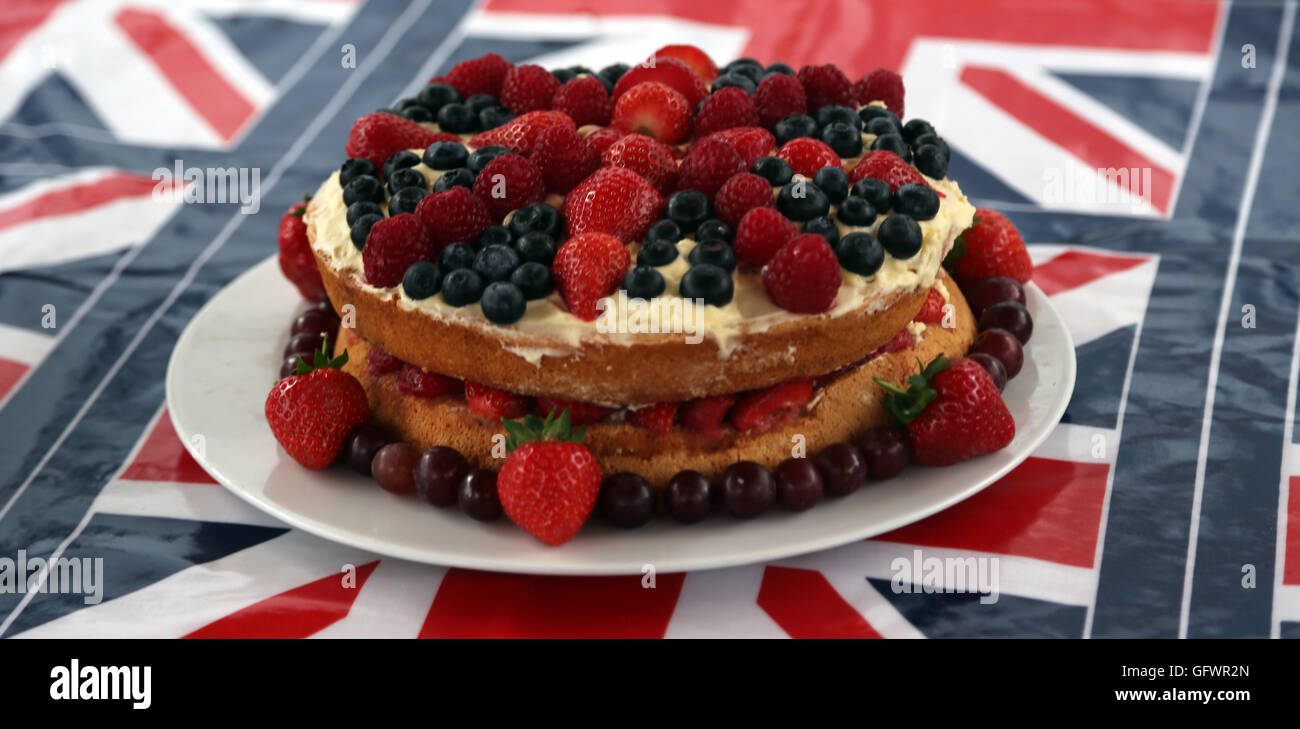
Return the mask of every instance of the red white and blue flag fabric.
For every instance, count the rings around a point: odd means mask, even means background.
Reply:
[[[5,637],[726,636],[782,637],[1116,636],[1300,636],[1300,448],[1294,443],[1300,318],[1300,140],[1300,63],[1294,4],[1094,0],[1067,3],[823,2],[656,0],[395,0],[387,2],[252,0],[11,0],[0,7],[0,557],[103,557],[103,602],[88,606],[81,595],[0,591],[0,634]],[[1032,458],[984,492],[933,517],[867,541],[780,562],[656,578],[564,578],[484,573],[384,559],[288,528],[229,495],[186,455],[165,412],[162,382],[168,356],[187,320],[221,287],[272,252],[278,214],[337,166],[351,121],[408,93],[458,61],[490,51],[551,67],[633,62],[674,41],[698,44],[720,61],[743,55],[793,64],[836,62],[854,78],[877,66],[895,67],[906,79],[908,115],[932,120],[954,149],[950,173],[977,204],[1005,211],[1031,245],[1036,281],[1064,314],[1077,344],[1079,380],[1064,420]],[[237,206],[153,199],[152,170],[184,166],[260,169],[262,214],[242,215]],[[975,593],[897,589],[894,561],[924,557],[999,558],[999,600],[983,605]],[[344,564],[355,566],[355,588],[338,579]]]

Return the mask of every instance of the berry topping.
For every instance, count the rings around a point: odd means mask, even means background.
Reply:
[[[820,137],[821,141],[828,145],[839,157],[846,158],[856,157],[862,153],[862,136],[855,126],[840,122],[835,122],[824,127]]]
[[[704,51],[693,45],[678,44],[680,45],[666,45],[655,52],[652,57],[657,59],[672,58],[679,60],[687,64],[693,72],[706,83],[711,83],[719,74],[716,64]]]
[[[563,126],[546,128],[538,135],[530,160],[541,169],[546,192],[564,195],[597,168],[598,162],[576,132]]]
[[[601,476],[599,467],[591,451],[580,443],[583,434],[581,428],[575,433],[570,433],[570,419],[562,415],[558,418],[548,417],[544,422],[532,415],[521,421],[504,420],[503,425],[508,432],[507,446],[510,452],[497,478],[497,493],[506,515],[519,526],[543,542],[554,546],[567,542],[574,536],[590,516],[600,492]]]
[[[424,148],[447,137],[430,131],[411,121],[388,113],[376,112],[361,117],[352,125],[345,151],[349,158],[365,158],[377,169],[382,168],[390,156],[402,150]]]
[[[862,106],[874,101],[883,101],[888,109],[899,117],[904,116],[904,86],[901,76],[887,68],[876,68],[853,84],[852,95],[857,106]]]
[[[745,214],[755,208],[765,207],[770,208],[775,206],[770,183],[761,176],[751,173],[741,173],[733,176],[722,185],[715,197],[714,208],[718,216],[730,226],[737,226]]]
[[[699,76],[685,63],[675,58],[663,57],[654,59],[652,63],[638,64],[623,74],[615,85],[612,95],[616,100],[621,100],[622,96],[639,84],[647,82],[656,82],[666,86],[682,95],[686,102],[688,110],[692,110],[709,94],[709,88],[703,79]]]
[[[604,167],[618,167],[631,170],[641,175],[663,195],[669,194],[675,186],[678,173],[677,163],[672,151],[668,146],[644,134],[632,133],[622,137],[610,145],[601,156],[600,165]]]
[[[519,255],[515,249],[507,245],[493,244],[480,249],[475,256],[472,267],[486,282],[505,281],[520,263]]]
[[[630,264],[630,255],[622,240],[602,232],[587,232],[576,235],[559,248],[551,270],[556,286],[571,314],[590,322],[598,317],[597,301],[615,292]]]
[[[816,172],[812,179],[815,185],[824,192],[831,203],[838,205],[848,196],[850,190],[847,175],[841,167],[836,165],[823,167]]]
[[[758,159],[751,165],[750,171],[766,179],[772,186],[779,187],[790,182],[793,176],[793,170],[787,162],[775,156],[766,156]]]
[[[738,224],[734,240],[735,255],[742,266],[747,268],[756,269],[766,264],[776,253],[783,246],[797,235],[795,224],[775,209],[767,207],[756,207],[745,213]]]
[[[520,236],[513,244],[522,261],[535,262],[548,266],[553,261],[557,246],[554,239],[551,235],[537,231],[531,231]]]
[[[679,171],[678,188],[696,190],[711,199],[729,178],[746,170],[746,164],[731,145],[719,140],[708,140],[694,146],[683,160]]]
[[[629,410],[628,420],[633,424],[647,429],[657,435],[665,435],[671,430],[677,412],[679,408],[679,403],[662,403]]]
[[[696,141],[696,145],[711,140],[723,141],[731,145],[740,156],[746,167],[752,166],[759,159],[772,153],[775,149],[775,143],[773,135],[765,129],[755,126],[744,126],[720,130]]]
[[[783,144],[777,154],[777,157],[787,162],[795,173],[811,179],[821,169],[828,166],[841,167],[840,159],[835,150],[825,143],[819,140],[803,137],[799,137]]]
[[[472,190],[476,175],[466,168],[456,168],[444,172],[435,182],[433,188],[433,192],[441,192],[449,190],[455,187],[462,187],[468,190]]]
[[[339,456],[350,433],[368,420],[369,412],[365,391],[359,381],[339,369],[347,362],[347,351],[332,359],[328,356],[329,346],[327,340],[315,354],[312,363],[300,358],[294,374],[277,382],[268,395],[264,407],[265,417],[276,439],[289,455],[306,468],[318,470],[330,464]]]
[[[1015,423],[989,374],[976,362],[961,357],[950,360],[938,356],[919,374],[907,379],[910,387],[905,391],[879,379],[875,381],[889,393],[886,398],[887,407],[905,427],[914,460],[924,465],[944,466],[1005,448],[1015,436]]]
[[[528,112],[549,109],[552,105],[552,98],[562,85],[548,70],[536,65],[515,66],[508,71],[504,78],[499,96],[501,104],[516,115]]]
[[[876,214],[882,214],[888,212],[892,205],[892,190],[889,184],[883,180],[872,177],[864,177],[855,181],[851,188],[851,195],[863,198],[869,202]]]
[[[415,212],[415,216],[432,244],[432,254],[436,256],[450,243],[464,241],[474,241],[491,223],[487,205],[467,188],[455,187],[431,194],[422,199]]]
[[[666,283],[661,273],[655,268],[648,266],[637,266],[627,273],[622,280],[622,287],[630,298],[652,299],[662,294],[666,288]]]
[[[724,88],[715,92],[705,99],[695,118],[695,128],[697,136],[703,136],[716,131],[737,127],[756,127],[760,122],[754,103],[745,92],[737,88]]]
[[[690,267],[679,283],[679,293],[684,298],[701,300],[707,305],[722,307],[729,304],[734,295],[734,284],[730,272],[726,268],[706,262],[702,262]]]
[[[447,74],[432,81],[444,83],[456,88],[464,99],[477,94],[499,95],[506,75],[513,66],[509,61],[494,52],[483,56],[458,63]]]
[[[804,114],[793,114],[783,119],[776,124],[773,129],[775,141],[778,145],[783,145],[791,140],[803,137],[817,138],[820,130],[815,120],[811,117]]]
[[[794,76],[779,74],[768,77],[759,83],[754,94],[754,101],[762,126],[771,130],[779,121],[795,114],[801,115],[807,112],[807,97],[802,83]]]
[[[836,223],[826,216],[823,216],[807,221],[804,225],[802,233],[814,233],[823,237],[832,246],[836,245],[839,239],[839,230]]]
[[[566,412],[573,425],[584,425],[599,422],[614,412],[614,409],[587,403],[583,403],[555,398],[539,397],[537,401],[538,411],[545,416],[559,418]]]
[[[510,282],[518,288],[526,300],[534,300],[546,297],[554,290],[554,284],[547,264],[535,261],[527,261],[522,264],[511,274]]]
[[[520,155],[531,154],[535,141],[542,130],[554,126],[562,126],[572,129],[576,128],[573,120],[566,114],[556,111],[533,111],[521,115],[509,122],[497,128],[477,134],[470,141],[470,146],[477,148],[495,145],[500,145]]]
[[[703,241],[691,249],[687,259],[692,265],[707,264],[721,268],[728,272],[733,271],[736,266],[736,259],[733,249],[727,242],[718,240]]]
[[[807,104],[809,109],[818,109],[827,104],[853,105],[852,83],[839,68],[831,64],[818,65],[820,66],[806,65],[798,70],[798,80],[802,83],[807,95]]]
[[[375,177],[367,175],[356,177],[343,187],[342,194],[344,204],[350,207],[359,202],[383,203],[384,199],[383,184]]]
[[[872,276],[880,268],[884,260],[884,248],[877,239],[867,232],[853,232],[842,237],[835,246],[836,255],[842,267],[861,276]]]
[[[339,175],[339,185],[345,188],[352,180],[362,176],[378,177],[379,172],[377,167],[369,160],[364,158],[358,158],[356,159],[348,159],[341,165]]]
[[[714,439],[721,437],[724,433],[722,426],[730,409],[735,402],[735,397],[723,395],[699,399],[683,403],[680,410],[680,421],[686,428],[707,438]]]
[[[279,223],[277,234],[278,242],[278,262],[283,275],[296,287],[303,298],[312,301],[324,299],[326,294],[323,282],[307,237],[305,224],[303,218],[307,203],[304,201],[291,206],[282,217]],[[353,205],[365,205],[370,203],[361,202]]]
[[[814,234],[801,234],[782,247],[763,270],[762,278],[765,290],[772,301],[785,310],[800,313],[820,313],[828,310],[833,306],[842,279],[839,263],[833,250],[822,236]]]
[[[691,132],[691,107],[684,96],[669,86],[662,83],[648,81],[632,87],[616,99],[610,126],[626,131],[645,134],[667,144],[679,144],[687,139]]]
[[[910,183],[927,184],[919,172],[896,154],[885,150],[874,150],[864,155],[860,162],[850,171],[849,180],[854,183],[866,178],[874,178],[882,180],[887,183],[892,191],[896,191],[899,187]]]
[[[911,150],[901,136],[892,132],[879,135],[871,142],[870,149],[874,151],[885,151],[890,152],[898,156],[906,163],[911,163]]]
[[[442,297],[447,304],[456,307],[466,306],[474,303],[479,300],[484,291],[485,283],[481,276],[470,268],[458,268],[451,271],[444,276],[442,287]],[[445,260],[442,269],[447,270]],[[456,246],[449,246],[449,251]]]
[[[801,222],[824,216],[829,212],[830,206],[829,198],[819,187],[799,176],[781,188],[777,198],[777,208],[783,214],[793,220]]]
[[[404,363],[397,379],[397,387],[400,392],[417,397],[430,398],[457,392],[461,387],[461,383],[457,380],[436,373],[428,372],[412,364]]]
[[[811,379],[802,379],[784,383],[743,396],[731,411],[730,420],[734,427],[743,434],[749,435],[767,432],[779,424],[800,414],[812,396],[813,384]]]
[[[417,262],[429,259],[433,254],[431,242],[414,215],[404,214],[374,222],[362,251],[364,273],[367,283],[379,288],[394,287],[400,282],[407,269]]]
[[[495,420],[502,418],[519,418],[529,413],[532,403],[531,398],[466,380],[464,387],[466,403],[472,411],[483,417]]]
[[[601,80],[593,76],[584,76],[567,81],[555,93],[550,103],[551,109],[568,114],[579,127],[591,124],[605,126],[609,124],[614,106],[614,102]]]
[[[991,209],[980,208],[975,211],[975,224],[959,237],[949,257],[951,261],[945,261],[962,287],[972,286],[985,279],[996,276],[1008,277],[1022,284],[1028,282],[1032,275],[1033,266],[1020,234],[1005,216]]]
[[[510,235],[521,237],[532,232],[542,233],[552,237],[559,235],[563,231],[559,211],[554,207],[545,203],[534,203],[519,209],[510,217],[509,226]]]
[[[569,234],[576,236],[591,232],[608,233],[627,242],[640,240],[654,221],[660,217],[664,207],[663,198],[643,176],[629,170],[616,167],[600,168],[571,191],[564,201],[563,217],[567,224]]]
[[[402,287],[407,296],[413,300],[422,300],[428,298],[439,292],[441,284],[441,272],[435,264],[428,261],[419,261],[408,268],[402,278]]]
[[[593,155],[598,157],[602,157],[605,151],[616,141],[626,135],[626,132],[612,127],[603,127],[592,132],[585,137],[584,142]]]
[[[929,220],[936,216],[940,207],[940,202],[937,194],[934,189],[922,184],[911,183],[900,187],[894,192],[892,206],[895,211],[905,214],[918,221]]]
[[[686,189],[674,193],[668,200],[666,211],[667,218],[676,225],[681,233],[692,234],[700,224],[709,218],[711,214],[711,206],[707,197],[704,193],[693,189]]]
[[[903,260],[910,259],[920,251],[923,243],[923,236],[919,226],[911,217],[903,214],[894,214],[882,221],[877,230],[877,236],[886,251],[894,257]]]
[[[490,219],[500,221],[509,212],[539,201],[544,196],[543,175],[538,166],[524,156],[513,154],[504,154],[487,163],[475,181],[474,193],[486,204]]]

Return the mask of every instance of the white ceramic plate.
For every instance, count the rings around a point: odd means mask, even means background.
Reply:
[[[1023,369],[1002,393],[1017,423],[1017,435],[1008,449],[945,468],[908,467],[900,476],[798,514],[775,511],[753,520],[737,521],[720,514],[688,527],[662,517],[639,529],[624,531],[592,521],[574,540],[558,548],[545,546],[503,518],[489,525],[471,519],[454,508],[438,509],[414,498],[392,495],[344,466],[315,472],[300,467],[279,448],[263,418],[264,400],[277,375],[293,312],[302,305],[295,290],[282,278],[273,256],[244,274],[219,293],[194,317],[180,338],[168,365],[166,391],[171,417],[180,438],[202,466],[239,497],[291,525],[327,539],[388,556],[442,565],[511,572],[590,575],[637,574],[649,563],[659,572],[707,569],[776,559],[825,549],[889,531],[931,515],[982,490],[1024,460],[1047,436],[1064,412],[1075,382],[1075,350],[1064,322],[1037,286],[1026,287],[1035,326]]]

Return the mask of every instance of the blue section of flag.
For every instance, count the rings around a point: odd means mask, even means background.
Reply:
[[[1094,99],[1108,106],[1122,117],[1139,122],[1143,129],[1174,149],[1181,149],[1186,139],[1200,85],[1196,82],[1178,79],[1147,77],[1135,77],[1112,74],[1100,75],[1058,72],[1054,74]]]
[[[1077,372],[1076,385],[1062,422],[1105,428],[1115,428],[1125,374],[1132,349],[1136,326],[1127,326],[1116,330],[1092,341],[1076,347]]]
[[[992,638],[997,637],[1079,637],[1082,633],[1086,612],[1085,608],[1029,598],[1000,594],[993,604],[981,604],[980,595],[973,593],[913,593],[895,594],[888,580],[868,578],[868,582],[898,610],[909,622],[931,638],[970,637]]]

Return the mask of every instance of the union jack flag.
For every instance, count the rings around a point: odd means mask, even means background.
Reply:
[[[21,0],[0,11],[0,556],[104,557],[104,601],[88,607],[80,595],[0,592],[0,636],[227,637],[635,636],[639,637],[1300,636],[1300,451],[1294,431],[1300,340],[1300,212],[1292,181],[1300,155],[1300,54],[1294,53],[1296,6],[1216,2],[908,2],[699,2],[695,0],[399,0],[378,2]],[[1030,244],[1037,282],[1064,315],[1077,346],[1079,378],[1065,418],[1033,456],[987,490],[935,516],[866,541],[774,563],[659,577],[651,590],[637,577],[576,578],[499,574],[414,564],[331,543],[278,523],[222,489],[186,454],[169,421],[161,388],[168,356],[185,322],[221,287],[272,252],[278,214],[337,166],[351,121],[412,91],[456,62],[488,52],[549,67],[630,62],[676,42],[690,42],[723,60],[743,55],[793,64],[834,62],[855,78],[877,66],[898,68],[908,85],[908,115],[930,119],[953,147],[950,173],[977,204],[1006,212]],[[195,165],[261,169],[264,214],[154,199],[152,169]],[[916,556],[998,559],[1000,597],[986,605],[978,594],[898,588],[895,561]],[[340,565],[355,567],[355,586],[339,580]],[[339,62],[350,46],[356,67]]]

